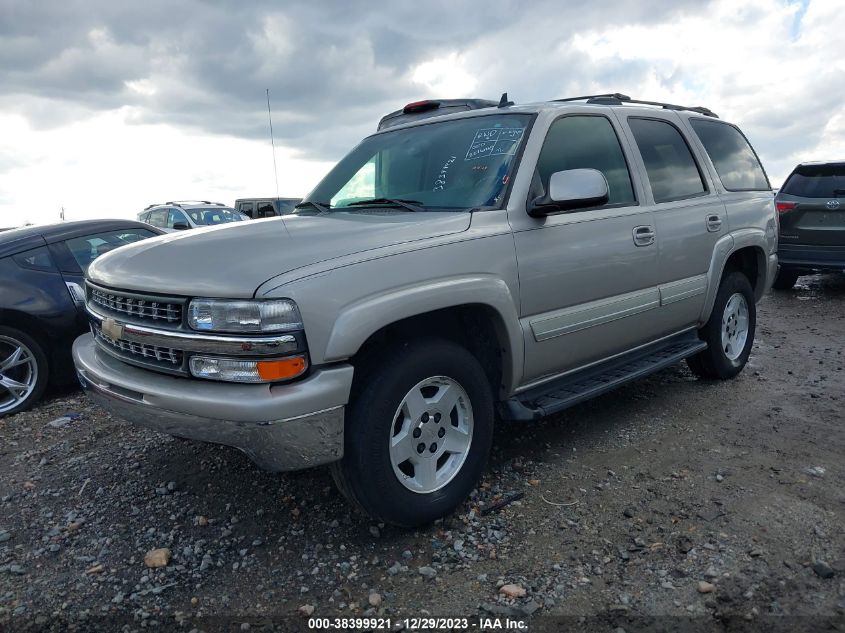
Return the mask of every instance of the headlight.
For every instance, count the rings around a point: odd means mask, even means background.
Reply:
[[[254,383],[272,382],[292,379],[304,373],[307,368],[307,361],[305,356],[295,356],[273,360],[246,360],[196,356],[190,358],[190,372],[196,377],[229,382]]]
[[[237,300],[215,299],[192,299],[189,305],[188,314],[188,323],[191,328],[201,331],[240,333],[262,333],[294,330],[302,328],[302,320],[296,304],[289,299],[273,300]]]

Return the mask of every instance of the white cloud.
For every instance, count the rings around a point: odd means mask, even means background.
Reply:
[[[414,68],[411,74],[411,80],[425,89],[432,97],[472,97],[477,84],[477,79],[469,72],[463,68],[463,59],[456,53],[452,53],[446,56],[421,63]]]
[[[186,132],[168,125],[128,125],[129,108],[101,114],[54,130],[33,130],[21,116],[0,115],[0,157],[15,155],[17,165],[4,172],[0,185],[0,226],[16,226],[26,222],[41,223],[57,221],[63,205],[67,220],[112,217],[132,218],[148,204],[175,199],[205,199],[231,204],[239,197],[276,195],[270,143]],[[280,196],[301,196],[308,192],[330,167],[330,163],[295,159],[289,150],[277,148]]]
[[[644,63],[649,69],[647,81],[631,87],[630,96],[710,107],[722,117],[740,125],[756,147],[774,185],[778,186],[796,163],[833,152],[845,156],[844,140],[834,122],[845,114],[845,65],[839,52],[841,37],[845,24],[841,3],[824,0],[810,1],[796,37],[793,30],[801,5],[758,0],[745,1],[721,0],[699,15],[684,17],[671,23],[590,30],[574,36],[572,46],[598,64]],[[840,135],[831,134],[836,128]]]
[[[845,21],[841,0],[718,0],[705,4],[682,0],[525,5],[493,0],[482,14],[472,4],[442,3],[450,18],[443,21],[412,3],[392,3],[375,12],[369,5],[341,4],[329,11],[307,0],[273,8],[192,2],[114,10],[111,3],[90,0],[92,10],[84,12],[20,0],[15,30],[0,32],[0,74],[0,224],[53,221],[64,204],[70,217],[132,216],[143,206],[160,200],[197,197],[231,203],[237,196],[274,194],[272,158],[266,132],[265,88],[271,88],[281,195],[303,195],[359,137],[371,132],[382,115],[420,97],[476,97],[497,99],[505,90],[517,103],[599,92],[622,92],[638,98],[707,106],[746,131],[776,187],[800,160],[845,158],[845,57],[839,53]]]

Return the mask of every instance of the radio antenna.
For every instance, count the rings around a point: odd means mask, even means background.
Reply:
[[[276,193],[276,197],[279,198],[278,176],[277,172],[275,148],[272,121],[270,105],[269,92],[269,88],[267,88],[266,91],[268,113],[268,117],[270,129],[271,142],[273,157],[274,175],[275,179]]]

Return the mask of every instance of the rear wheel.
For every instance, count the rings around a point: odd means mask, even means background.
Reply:
[[[344,459],[332,466],[332,473],[339,488],[350,501],[368,515],[395,525],[411,527],[430,522],[449,513],[464,500],[476,484],[486,462],[492,440],[493,400],[491,388],[486,375],[476,358],[464,348],[447,340],[430,339],[426,341],[396,345],[355,370],[362,373],[356,380],[357,389],[347,410]]]
[[[799,276],[798,272],[789,270],[780,269],[772,285],[774,289],[781,290],[788,290],[793,288]]]
[[[699,332],[700,338],[708,343],[708,348],[687,360],[690,369],[700,377],[711,379],[727,379],[736,376],[744,367],[747,362],[754,340],[756,325],[756,305],[753,291],[747,276],[738,272],[731,272],[722,279],[708,323]]]
[[[46,387],[48,379],[48,360],[40,344],[27,334],[14,328],[0,326],[0,416],[16,413],[27,409],[40,399]]]

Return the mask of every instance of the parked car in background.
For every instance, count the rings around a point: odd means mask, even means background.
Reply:
[[[139,221],[149,224],[166,232],[199,228],[241,221],[248,219],[246,216],[223,204],[205,201],[173,201],[160,204],[150,205],[137,215]]]
[[[77,370],[88,393],[116,416],[173,435],[237,446],[264,468],[280,471],[330,464],[338,488],[352,503],[378,520],[412,527],[451,512],[476,486],[491,447],[494,418],[534,421],[685,359],[694,373],[706,379],[731,379],[745,367],[755,338],[756,304],[768,290],[777,268],[777,220],[771,186],[743,132],[703,108],[634,101],[621,94],[547,102],[465,110],[382,130],[363,140],[328,173],[285,222],[245,223],[231,229],[130,247],[93,264],[86,287],[93,332],[79,337],[73,348]],[[153,319],[133,308],[140,302],[165,302],[165,318]],[[210,264],[226,246],[225,274]],[[162,351],[159,359],[143,354],[144,344]]]
[[[287,215],[292,212],[295,207],[302,199],[300,198],[245,198],[236,200],[234,208],[250,218],[255,219]]]
[[[89,328],[85,313],[84,274],[93,260],[110,250],[161,234],[160,230],[138,222],[123,220],[92,220],[8,230],[0,234],[0,369],[0,416],[25,410],[38,400],[49,382],[70,383],[75,381],[70,347],[74,339]]]
[[[775,202],[779,217],[779,243],[778,252],[780,269],[773,285],[777,289],[783,290],[792,288],[800,275],[818,271],[836,271],[845,272],[845,161],[809,162],[797,165],[776,195]]]

